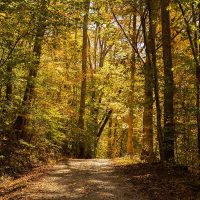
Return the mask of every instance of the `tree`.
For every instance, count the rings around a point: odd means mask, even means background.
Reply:
[[[173,161],[174,159],[174,131],[175,133],[174,124],[174,109],[173,104],[174,90],[173,69],[172,61],[171,42],[171,38],[170,17],[170,9],[169,11],[170,1],[168,0],[160,0],[161,10],[162,32],[162,42],[163,52],[164,74],[164,136],[163,140],[164,150],[164,160],[169,161]]]
[[[83,38],[82,55],[82,73],[81,90],[80,107],[79,112],[78,127],[83,130],[84,130],[84,122],[85,108],[86,94],[86,90],[87,72],[87,62],[88,44],[88,34],[87,36],[88,29],[88,25],[90,1],[89,0],[85,0],[87,1],[84,1],[84,9],[85,15],[84,13],[83,30]],[[80,157],[84,157],[85,149],[84,150],[84,145],[81,141],[80,146]]]
[[[142,14],[141,17],[141,21],[143,32],[144,41],[146,57],[146,60],[144,64],[144,75],[145,79],[144,96],[144,104],[143,123],[143,135],[144,151],[146,151],[150,158],[153,153],[153,70],[151,62],[151,58],[150,54],[151,54],[149,38],[150,38],[150,33],[148,29],[147,31],[146,23],[145,12],[146,4],[143,11],[143,9],[141,6],[141,10]]]
[[[39,15],[36,27],[35,38],[33,50],[33,59],[32,64],[30,68],[29,74],[27,79],[27,83],[22,103],[22,110],[20,114],[18,115],[14,124],[14,128],[17,139],[27,139],[26,136],[26,128],[28,121],[28,116],[29,110],[31,107],[32,102],[34,97],[35,89],[35,83],[37,75],[39,68],[40,61],[42,48],[42,43],[44,36],[46,28],[46,22],[47,8],[48,2],[49,1],[45,0],[44,1],[40,1]]]
[[[174,161],[180,164],[197,166],[200,146],[199,119],[199,9],[199,2],[186,0],[182,1],[158,0],[133,1],[129,0],[95,1],[90,0],[78,1],[54,1],[42,0],[34,1],[30,0],[22,1],[15,0],[11,1],[2,0],[0,7],[0,108],[1,117],[0,124],[0,163],[5,173],[13,168],[13,173],[34,165],[45,162],[49,159],[54,159],[62,155],[81,158],[102,157],[110,157],[132,155],[143,158],[147,161],[155,161],[157,156],[162,161]]]
[[[127,151],[128,155],[132,156],[134,152],[133,145],[133,125],[134,115],[133,106],[134,102],[135,88],[135,80],[136,62],[136,55],[134,50],[132,48],[131,63],[130,69],[131,75],[131,82],[130,89],[129,104],[129,108],[128,125],[128,130],[127,147]],[[137,30],[136,32],[137,17],[135,13],[134,12],[132,19],[132,43],[134,46],[138,45],[136,43],[136,38]]]
[[[163,146],[162,148],[163,142],[163,137],[161,121],[161,110],[160,105],[159,88],[158,75],[157,68],[157,64],[156,45],[156,30],[158,22],[159,8],[159,1],[153,1],[149,0],[148,2],[147,0],[147,6],[149,13],[149,39],[150,53],[149,57],[151,58],[151,63],[153,72],[154,84],[154,90],[156,106],[157,126],[157,136],[159,148],[159,151],[161,160],[163,160]]]
[[[188,5],[191,5],[191,10],[192,22],[194,27],[192,31],[192,29],[190,25],[190,20],[187,19],[186,13],[181,2],[179,1],[177,1],[183,17],[186,28],[186,30],[188,38],[192,52],[193,57],[195,62],[196,68],[196,116],[198,135],[198,145],[199,157],[200,155],[200,68],[199,51],[200,47],[199,49],[198,39],[199,41],[200,27],[199,23],[200,17],[200,3],[197,3],[193,2],[190,4]],[[187,2],[186,5],[188,4]]]

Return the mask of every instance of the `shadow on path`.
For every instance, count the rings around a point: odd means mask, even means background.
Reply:
[[[118,171],[119,172],[115,171],[111,161],[109,160],[92,159],[90,160],[77,160],[71,159],[66,163],[62,163],[55,166],[53,170],[38,180],[29,183],[27,187],[20,194],[16,195],[13,199],[26,199],[39,200],[43,199],[48,200],[52,199],[63,200],[105,200],[109,199],[124,200],[143,200],[148,199],[144,195],[137,191],[137,189],[133,187],[128,177]]]

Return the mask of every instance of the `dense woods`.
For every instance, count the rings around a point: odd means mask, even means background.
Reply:
[[[73,0],[0,0],[0,148],[0,176],[6,173],[13,174],[21,172],[25,169],[65,156],[76,158],[111,158],[127,156],[137,157],[146,162],[168,162],[199,169],[200,146],[200,2],[195,0],[109,0]]]

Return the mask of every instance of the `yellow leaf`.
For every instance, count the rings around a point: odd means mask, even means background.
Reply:
[[[2,19],[6,17],[6,13],[0,13],[0,19]]]

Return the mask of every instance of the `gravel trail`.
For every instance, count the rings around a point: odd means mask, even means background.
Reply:
[[[20,193],[9,199],[36,200],[48,200],[52,199],[61,200],[145,200],[148,198],[135,188],[128,177],[118,171],[116,171],[113,165],[112,161],[105,159],[79,160],[71,159],[66,163],[62,163],[54,166],[52,170],[48,172],[43,176],[36,180],[28,183],[27,187],[21,190]]]

